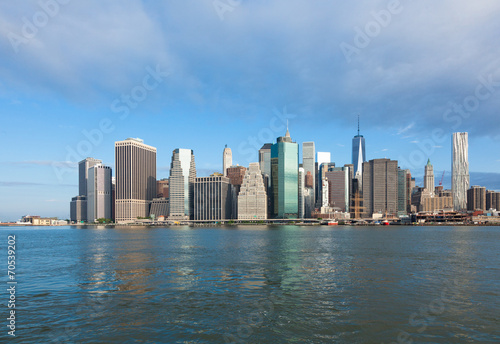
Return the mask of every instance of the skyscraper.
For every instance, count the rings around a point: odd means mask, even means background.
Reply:
[[[305,171],[303,167],[299,167],[298,178],[298,211],[299,209],[298,217],[302,219],[305,217],[305,175]]]
[[[329,206],[324,204],[326,203],[324,202],[329,203],[329,201],[325,201],[324,196],[326,194],[325,193],[323,189],[323,185],[326,183],[324,182],[328,183],[326,179],[326,173],[332,169],[335,168],[335,163],[328,162],[324,162],[318,165],[317,184],[317,190],[318,195],[316,203],[316,207],[327,207]],[[329,198],[329,193],[327,193],[327,194]]]
[[[87,189],[88,169],[94,165],[102,163],[103,161],[88,157],[78,163],[79,182],[78,184],[79,188],[79,192],[78,197],[73,197],[70,206],[71,221],[76,222],[87,222]]]
[[[329,152],[317,152],[317,163],[319,167],[322,163],[330,163],[331,161],[331,153]]]
[[[111,167],[98,164],[88,168],[87,191],[87,222],[96,222],[94,221],[101,218],[108,219],[112,219],[112,178]]]
[[[313,196],[315,193],[315,179],[316,175],[315,156],[315,142],[304,142],[302,145],[303,167],[304,169],[304,177],[308,175],[311,176],[312,180],[311,190],[308,190],[307,195],[311,194],[311,192]],[[305,204],[305,212],[304,216],[307,218],[311,218],[311,211],[314,210],[314,197],[307,197],[307,204]]]
[[[271,177],[273,216],[277,218],[297,218],[299,214],[298,205],[298,170],[299,166],[298,159],[298,144],[292,141],[288,128],[284,137],[277,137],[277,142],[271,147]]]
[[[115,214],[117,223],[134,221],[139,217],[148,217],[150,202],[156,195],[156,148],[145,144],[142,139],[129,138],[123,141],[119,141],[115,142],[115,159],[116,189]]]
[[[77,196],[72,198],[72,200],[70,204],[70,220],[73,222],[85,222],[87,218],[87,205],[86,196]]]
[[[363,195],[364,217],[371,217],[374,213],[378,213],[391,215],[395,215],[398,210],[398,162],[387,159],[374,159],[367,162],[363,163],[363,178],[362,185]]]
[[[223,176],[227,177],[227,167],[228,169],[231,165],[232,167],[232,153],[231,149],[227,147],[227,144],[223,152]]]
[[[196,176],[195,157],[192,149],[177,149],[173,150],[170,171],[169,185],[170,207],[169,219],[176,220],[187,220],[192,218],[194,209],[194,184]]]
[[[408,183],[408,177],[407,177],[411,170],[405,170],[398,168],[398,207],[397,212],[399,216],[407,215],[408,211],[408,197],[407,193],[408,189],[407,185]]]
[[[222,176],[211,176],[209,177],[203,177],[195,178],[194,189],[194,220],[213,221],[231,219],[231,186],[229,178]]]
[[[238,220],[244,220],[267,219],[267,187],[264,183],[264,180],[258,163],[250,163],[249,167],[246,171],[238,197]]]
[[[452,193],[454,210],[458,211],[467,210],[467,191],[469,188],[470,183],[468,157],[468,132],[458,132],[452,134]]]
[[[425,167],[424,182],[424,187],[429,195],[433,196],[435,191],[434,188],[435,188],[433,168],[432,164],[430,163],[430,159],[428,159],[428,161]]]
[[[352,163],[354,167],[354,176],[358,181],[358,185],[361,189],[362,185],[362,180],[363,180],[362,176],[363,170],[362,171],[363,164],[366,160],[365,145],[365,141],[364,136],[360,135],[359,120],[359,115],[358,117],[358,132],[356,136],[352,140]]]
[[[102,163],[102,160],[100,160],[89,157],[79,162],[78,166],[79,168],[79,195],[82,196],[87,196],[87,185],[88,173],[88,169],[95,165]]]
[[[322,164],[331,162],[331,153],[329,152],[317,152],[317,157],[315,165],[315,178],[314,176],[315,184],[315,204],[318,208],[322,206],[322,195],[321,191],[322,187],[322,177],[320,176],[320,172]]]
[[[349,212],[350,186],[350,168],[349,166],[339,167],[333,167],[329,168],[327,172],[325,172],[325,178],[328,183],[328,201],[329,207],[336,208],[342,212]]]
[[[271,149],[272,145],[271,143],[267,143],[263,145],[259,151],[259,163],[260,169],[263,175],[268,177],[269,184],[268,187],[270,186],[271,164]]]

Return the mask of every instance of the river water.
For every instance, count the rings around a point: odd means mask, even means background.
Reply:
[[[14,339],[8,333],[9,301],[7,267],[4,263],[1,325],[0,342],[39,343],[459,343],[500,343],[500,227],[407,227],[401,226],[347,227],[251,226],[201,228],[179,227],[164,228],[132,227],[69,227],[0,227],[1,260],[7,262],[7,235],[15,235],[16,326]]]

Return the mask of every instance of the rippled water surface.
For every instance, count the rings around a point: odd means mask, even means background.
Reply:
[[[500,343],[500,227],[355,227],[241,226],[237,227],[198,228],[181,227],[163,228],[120,227],[110,228],[41,227],[37,228],[0,228],[2,261],[7,262],[7,235],[16,234],[17,324],[15,342],[28,343],[315,343]],[[3,320],[0,342],[7,342],[7,320]],[[7,268],[4,263],[3,283],[6,287]],[[8,317],[8,309],[4,305],[1,319]],[[4,290],[2,303],[7,304],[8,294]]]

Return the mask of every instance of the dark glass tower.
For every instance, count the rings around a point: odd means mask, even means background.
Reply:
[[[272,213],[275,218],[297,218],[299,214],[298,203],[298,188],[299,184],[298,173],[299,166],[298,159],[298,144],[292,141],[287,127],[286,136],[277,138],[277,142],[271,147],[271,170],[272,204]]]

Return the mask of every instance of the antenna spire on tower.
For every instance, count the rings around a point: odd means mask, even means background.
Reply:
[[[359,117],[360,117],[358,113],[358,137],[360,134],[360,122],[359,124],[360,120]]]
[[[289,139],[290,135],[288,127],[288,118],[287,120],[287,128],[286,132],[285,137],[288,137]]]

